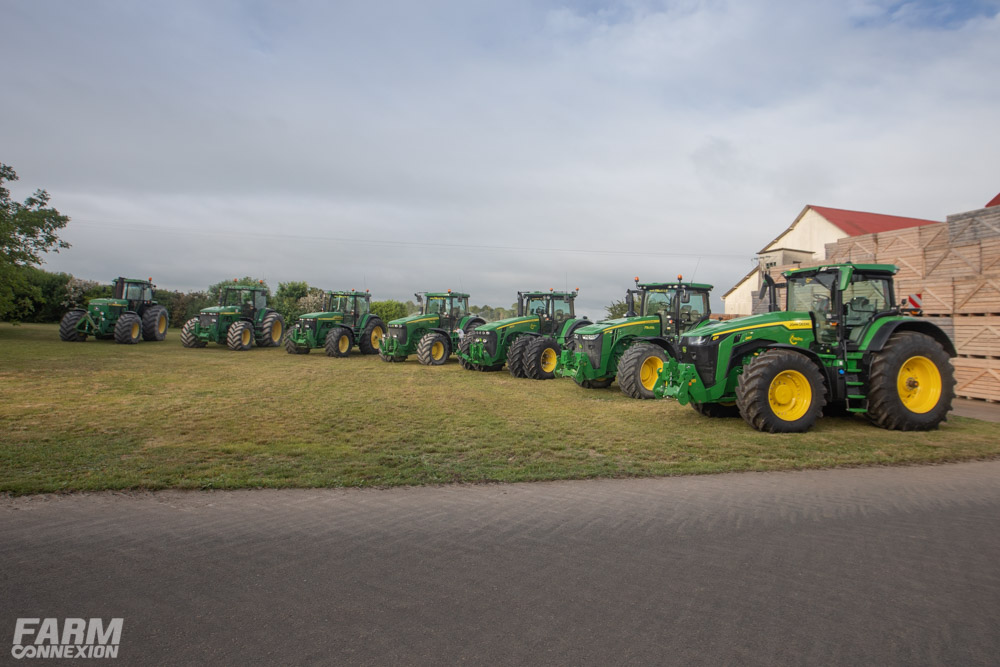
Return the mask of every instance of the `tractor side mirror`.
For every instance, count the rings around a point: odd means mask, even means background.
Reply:
[[[627,308],[626,317],[635,317],[636,315],[634,308],[634,296],[632,290],[628,290],[626,294],[626,302]]]

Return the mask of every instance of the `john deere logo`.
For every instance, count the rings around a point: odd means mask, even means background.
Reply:
[[[656,327],[655,326],[647,325],[643,327],[646,330],[655,330]]]
[[[796,345],[804,340],[803,338],[794,335],[790,335],[789,341],[792,345]]]

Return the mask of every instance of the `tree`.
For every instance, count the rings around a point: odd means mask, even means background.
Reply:
[[[404,303],[394,300],[387,300],[383,301],[371,301],[371,312],[380,317],[385,324],[392,320],[398,319],[408,316],[408,311],[407,307]]]
[[[50,197],[46,191],[39,189],[22,203],[13,201],[4,183],[19,180],[13,168],[0,163],[0,319],[18,319],[25,314],[32,311],[36,300],[42,297],[37,287],[32,285],[24,268],[41,264],[41,254],[70,247],[68,243],[58,238],[57,231],[66,226],[70,219],[48,205]]]
[[[270,297],[270,290],[265,281],[247,276],[239,279],[225,280],[210,286],[207,291],[210,296],[214,299],[218,299],[222,288],[230,286],[241,286],[264,287],[267,291],[268,297]]]
[[[627,304],[625,300],[617,300],[606,306],[606,311],[609,319],[614,319],[624,317],[627,312]]]

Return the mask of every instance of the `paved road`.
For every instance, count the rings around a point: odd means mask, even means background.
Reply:
[[[270,491],[84,495],[0,500],[0,640],[8,661],[16,617],[125,617],[119,664],[424,664],[983,665],[1000,663],[1000,461],[957,465],[650,479],[382,490]]]

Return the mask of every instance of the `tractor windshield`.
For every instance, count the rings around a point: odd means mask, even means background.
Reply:
[[[141,283],[126,283],[125,287],[124,298],[130,301],[147,301],[152,299],[151,289],[147,284]]]
[[[824,315],[832,312],[832,298],[839,272],[833,271],[823,273],[796,275],[790,276],[787,280],[787,311],[811,312]]]
[[[892,308],[892,296],[890,290],[891,280],[884,276],[866,276],[855,273],[852,282],[842,294],[842,299],[844,314],[844,324],[848,336],[855,341],[865,326],[873,320],[877,313],[884,312]]]
[[[652,290],[644,292],[643,299],[642,315],[648,316],[664,314],[671,314],[673,309],[673,303],[676,293],[674,290]]]
[[[425,314],[433,314],[442,315],[447,314],[448,308],[447,303],[448,299],[444,297],[427,297]]]
[[[526,305],[525,314],[528,315],[545,316],[548,314],[549,298],[544,296],[530,297]]]
[[[574,300],[569,297],[553,297],[552,301],[554,310],[553,317],[557,322],[570,318],[574,316]]]
[[[369,312],[370,308],[369,300],[363,297],[359,296],[356,298],[357,304],[357,316],[363,316]]]
[[[344,296],[338,296],[332,295],[330,301],[329,312],[344,312],[350,310],[350,297]]]

